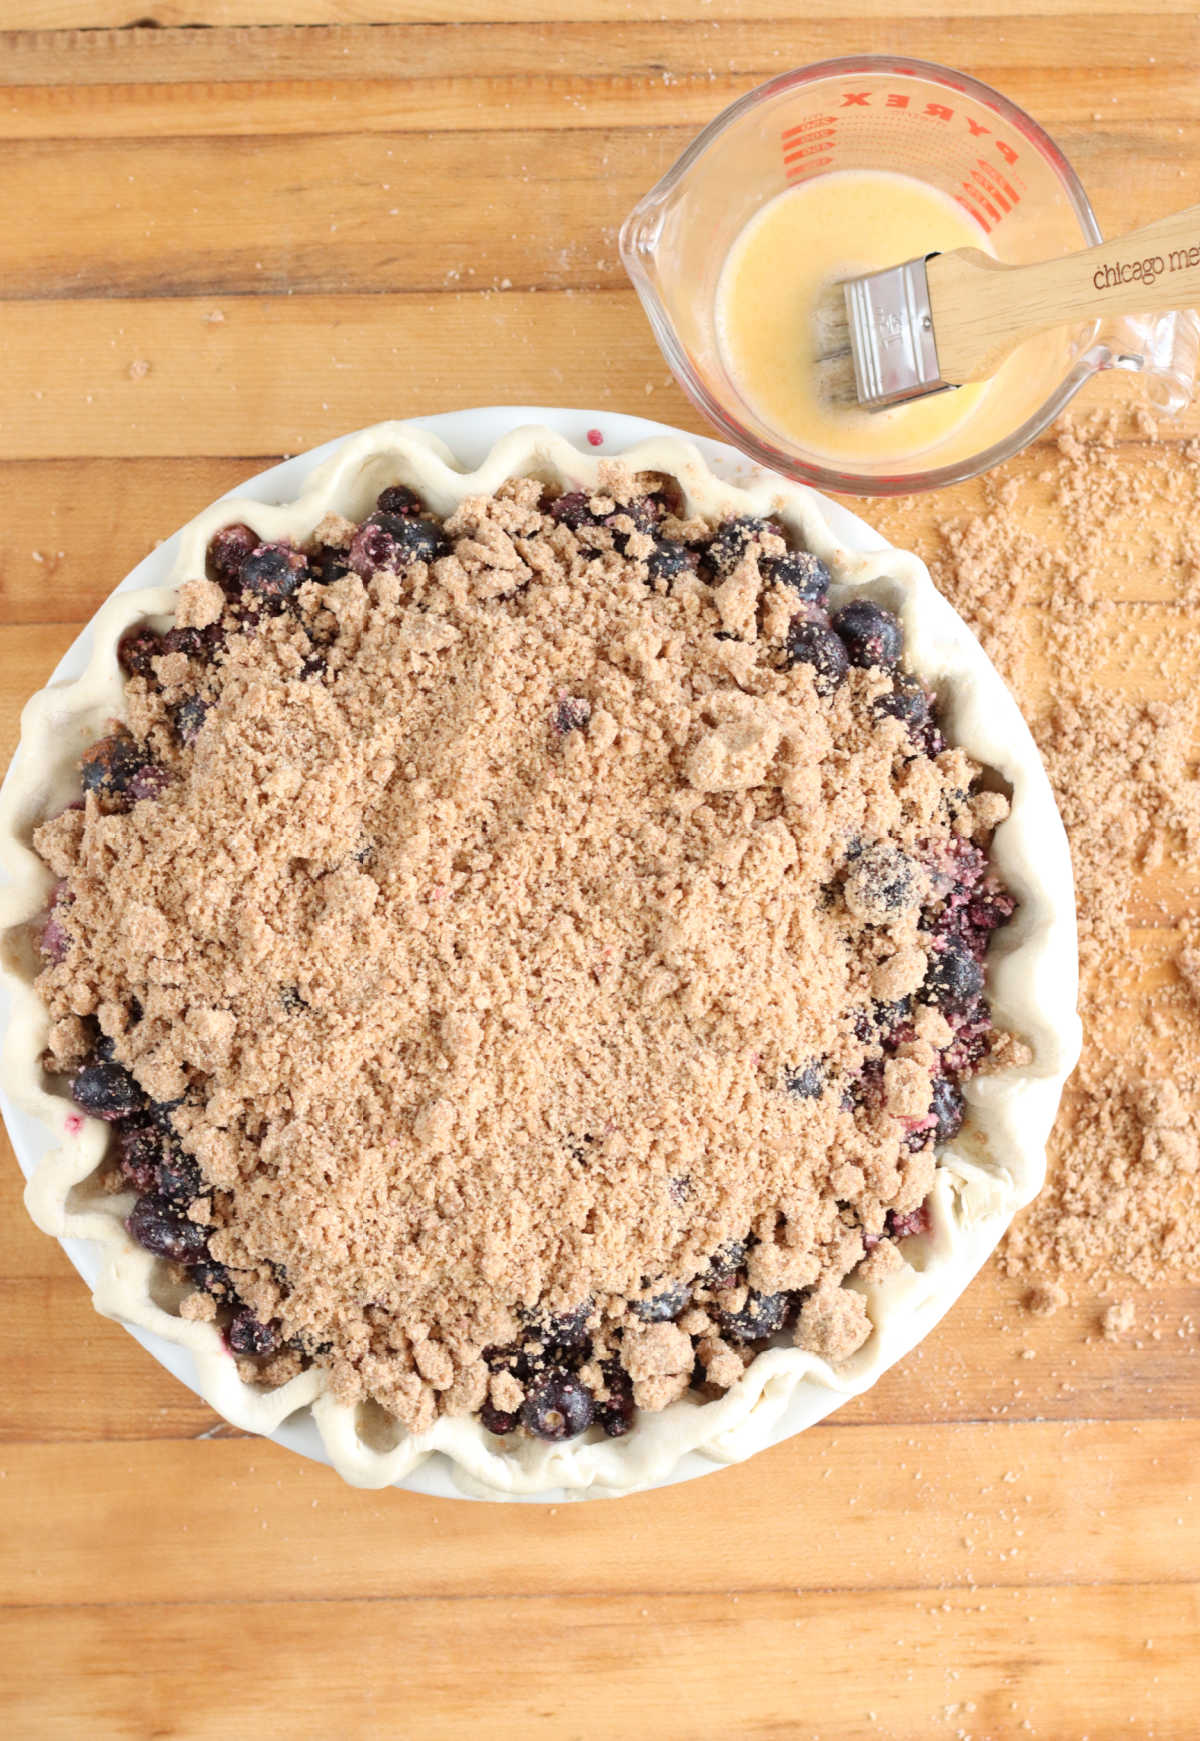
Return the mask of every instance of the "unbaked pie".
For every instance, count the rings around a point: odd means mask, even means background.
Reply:
[[[70,1139],[29,1200],[57,1232],[81,1215],[113,1248],[104,1307],[191,1343],[217,1406],[256,1426],[311,1402],[338,1466],[357,1480],[387,1480],[436,1447],[494,1487],[637,1486],[810,1380],[854,1387],[888,1361],[887,1324],[930,1276],[952,1295],[956,1221],[1007,1214],[1037,1186],[1046,1129],[1074,1048],[1072,915],[1049,793],[1011,702],[911,557],[849,561],[826,534],[814,496],[773,479],[749,496],[719,484],[686,445],[654,442],[614,463],[583,456],[547,432],[520,431],[465,477],[412,432],[385,427],[349,443],[290,508],[218,503],[190,529],[172,595],[114,600],[74,713],[93,722],[99,676],[114,717],[78,757],[75,795],[19,801],[16,820],[44,867],[20,894],[38,932],[41,1090]],[[21,767],[51,748],[35,707]],[[1001,753],[971,713],[1001,707]]]

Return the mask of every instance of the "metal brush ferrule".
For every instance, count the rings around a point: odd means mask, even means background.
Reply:
[[[874,410],[949,387],[940,374],[935,341],[926,267],[927,256],[922,256],[889,270],[845,281],[844,288],[858,401],[863,407]]]

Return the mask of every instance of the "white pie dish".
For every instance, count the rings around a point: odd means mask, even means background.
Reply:
[[[2,1070],[6,1119],[28,1183],[27,1204],[40,1227],[58,1237],[90,1285],[98,1309],[125,1322],[150,1352],[230,1421],[330,1463],[356,1485],[396,1484],[439,1495],[550,1500],[622,1492],[691,1477],[787,1438],[867,1387],[932,1328],[982,1265],[1019,1207],[1037,1193],[1044,1173],[1044,1145],[1078,1047],[1074,902],[1066,840],[1034,743],[1002,681],[916,557],[891,550],[859,520],[805,488],[756,470],[730,451],[639,420],[608,415],[497,408],[369,430],[279,466],[204,512],[135,569],[66,656],[51,686],[30,702],[23,717],[22,745],[0,798],[0,854],[14,886],[4,892],[0,920],[14,929],[6,940],[5,989],[11,1005]],[[993,860],[1021,906],[989,957],[992,1010],[1033,1048],[1032,1064],[967,1083],[968,1123],[939,1159],[930,1236],[905,1244],[909,1267],[867,1295],[876,1330],[860,1353],[838,1371],[796,1348],[770,1348],[723,1399],[704,1405],[685,1399],[658,1415],[642,1414],[629,1438],[544,1445],[520,1436],[498,1443],[473,1421],[439,1419],[427,1433],[384,1452],[358,1437],[354,1412],[319,1394],[320,1375],[306,1372],[279,1391],[264,1394],[244,1384],[212,1325],[183,1322],[154,1303],[149,1286],[160,1265],[128,1239],[118,1215],[82,1185],[104,1151],[108,1128],[78,1115],[38,1068],[47,1021],[31,984],[34,970],[24,923],[44,908],[49,876],[27,845],[33,824],[72,795],[77,757],[121,708],[115,640],[131,621],[170,611],[174,585],[203,571],[203,551],[214,530],[243,518],[264,536],[305,535],[330,507],[360,518],[384,483],[409,482],[442,514],[465,494],[488,492],[507,476],[532,470],[574,486],[591,478],[597,462],[637,445],[636,466],[673,473],[699,511],[775,512],[828,562],[841,589],[864,587],[898,610],[905,624],[909,663],[938,688],[948,737],[1001,775],[1012,789],[1012,814],[995,835]],[[586,445],[593,427],[605,436],[600,448]]]

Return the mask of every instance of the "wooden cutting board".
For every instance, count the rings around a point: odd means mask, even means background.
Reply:
[[[666,1492],[586,1506],[483,1506],[351,1491],[322,1469],[228,1429],[92,1308],[62,1253],[26,1221],[15,1166],[5,1156],[0,1209],[0,1708],[14,1737],[521,1737],[898,1737],[1189,1738],[1200,1732],[1199,1345],[1194,1324],[1156,1340],[1154,1312],[1179,1327],[1185,1291],[1139,1302],[1140,1333],[1112,1346],[1097,1335],[1095,1299],[1041,1321],[1018,1311],[1014,1287],[988,1271],[925,1346],[831,1422],[748,1464]],[[224,489],[278,457],[382,417],[504,401],[609,407],[703,428],[667,374],[616,258],[619,219],[702,124],[765,76],[830,54],[889,49],[964,67],[1024,104],[1066,148],[1109,234],[1200,199],[1200,32],[1192,0],[905,1],[901,17],[869,0],[541,0],[7,0],[0,18],[0,500],[0,734],[9,753],[20,707],[112,586],[145,550]],[[1132,694],[1154,683],[1167,621],[1116,683]],[[907,511],[906,534],[920,549],[939,503]],[[1137,607],[1114,582],[1112,609]]]

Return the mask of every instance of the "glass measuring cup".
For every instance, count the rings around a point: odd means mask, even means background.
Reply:
[[[1092,323],[1061,334],[1061,345],[1039,349],[1036,367],[1011,371],[1016,387],[983,418],[974,415],[932,448],[904,460],[862,460],[852,468],[806,448],[763,421],[743,397],[724,360],[717,323],[718,281],[730,247],[755,213],[789,187],[826,173],[855,169],[896,170],[926,182],[958,202],[976,220],[998,258],[1016,264],[1054,257],[1103,240],[1092,209],[1073,169],[1046,133],[1018,107],[977,80],[931,63],[881,56],[833,59],[774,78],[732,104],[707,127],[626,219],[619,238],[622,258],[673,373],[692,399],[742,450],[767,467],[835,492],[879,495],[943,487],[1000,463],[1029,442],[1057,415],[1090,376],[1109,367],[1139,371],[1155,410],[1179,412],[1191,398],[1200,344],[1200,321],[1192,311]]]

